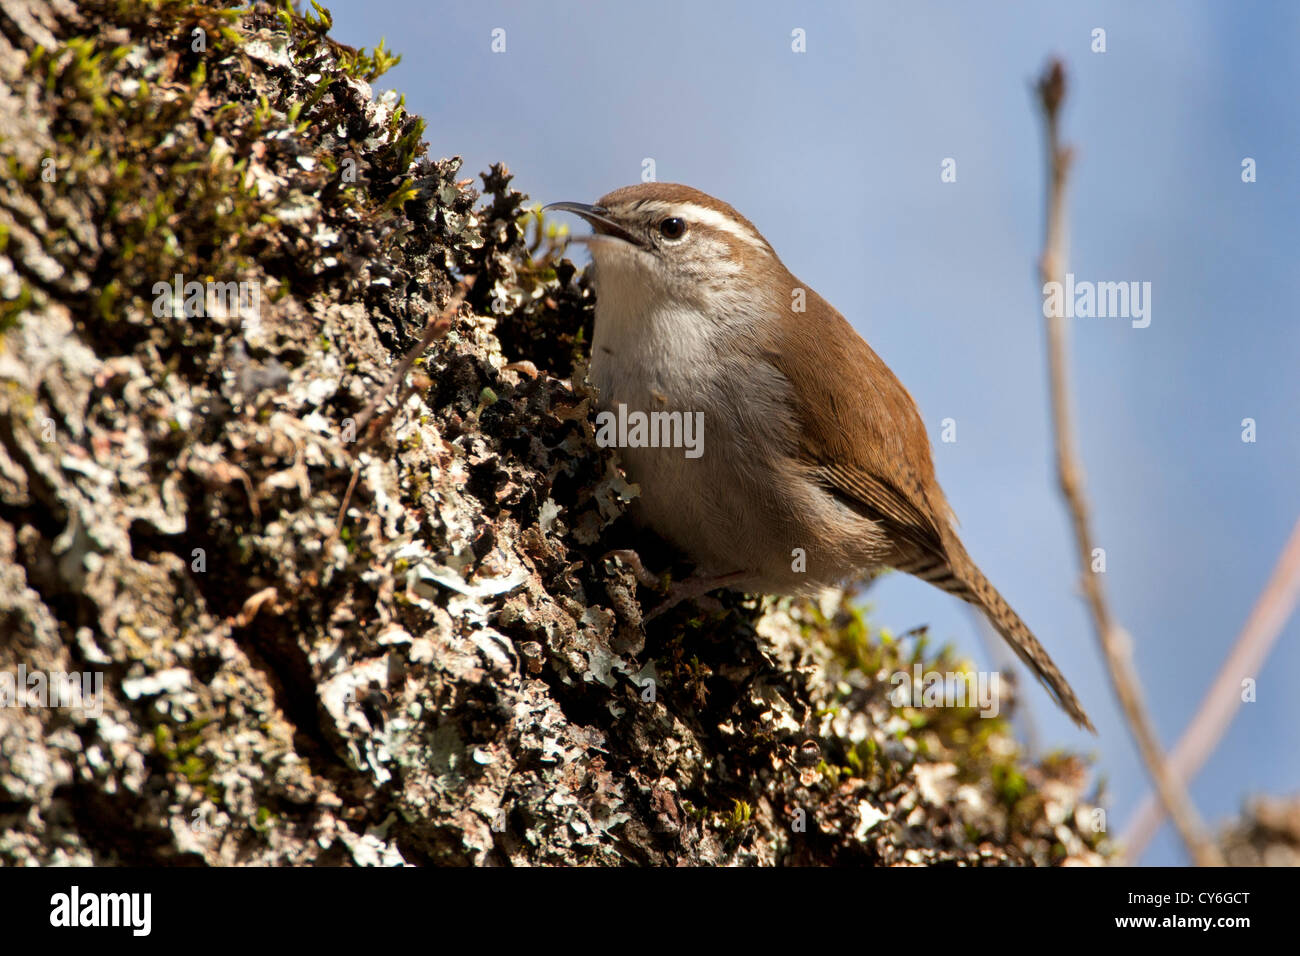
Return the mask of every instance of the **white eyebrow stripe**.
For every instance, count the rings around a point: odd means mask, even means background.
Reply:
[[[765,252],[770,252],[770,248],[764,240],[754,232],[722,213],[709,208],[691,203],[673,203],[662,201],[647,201],[642,204],[641,208],[659,214],[678,216],[727,233]]]

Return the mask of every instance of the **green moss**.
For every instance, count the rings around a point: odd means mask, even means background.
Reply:
[[[394,55],[385,48],[385,39],[380,42],[370,54],[364,48],[351,52],[347,52],[340,56],[340,64],[344,71],[359,79],[372,82],[400,63],[402,55]]]
[[[1023,774],[1013,765],[1005,763],[993,764],[991,776],[995,792],[1000,800],[1009,808],[1014,808],[1017,803],[1025,797],[1029,790],[1028,783]]]
[[[0,161],[43,208],[57,208],[57,199],[73,196],[96,205],[91,218],[106,224],[94,262],[69,238],[69,266],[103,278],[88,291],[79,315],[96,317],[111,337],[140,335],[139,328],[118,321],[130,308],[150,310],[156,297],[153,287],[179,273],[189,280],[201,273],[225,280],[275,273],[271,278],[313,274],[290,258],[312,254],[284,235],[276,210],[280,196],[261,196],[251,174],[268,133],[288,129],[305,138],[333,105],[328,96],[346,74],[373,80],[399,60],[381,45],[372,53],[353,51],[327,38],[332,18],[319,4],[300,17],[286,1],[274,11],[284,31],[270,42],[283,42],[291,57],[322,75],[306,97],[282,92],[284,86],[248,83],[248,63],[235,57],[249,32],[268,33],[266,9],[177,0],[87,0],[94,21],[115,27],[65,39],[58,47],[37,47],[27,56],[28,74],[44,88],[53,139],[61,145],[54,156],[57,182],[43,182],[40,161],[20,160],[16,151],[0,142]],[[412,176],[389,176],[388,169],[405,174],[424,152],[423,124],[400,106],[389,119],[389,142],[366,159],[383,169],[351,188],[336,190],[329,207],[342,221],[369,222],[396,215],[419,193]],[[214,332],[206,323],[163,323],[151,330],[195,350],[210,346]],[[39,293],[27,289],[22,296],[0,304],[0,334],[13,326]],[[338,168],[327,152],[309,140],[298,150],[317,159],[322,171]],[[267,296],[276,302],[289,292],[287,282],[268,283]],[[206,46],[201,53],[192,49],[193,31],[202,29]],[[140,51],[152,66],[141,76],[132,51]],[[0,253],[8,238],[0,235]]]
[[[264,806],[260,806],[257,811],[255,819],[251,823],[252,828],[258,832],[267,832],[279,821],[280,816],[269,808]]]
[[[5,333],[17,326],[21,317],[30,307],[33,301],[32,291],[25,281],[20,280],[18,297],[11,299],[0,299],[0,344],[2,344]]]
[[[751,821],[753,814],[753,809],[751,805],[743,800],[733,799],[732,809],[722,817],[722,826],[725,830],[733,832],[745,828]]]
[[[214,767],[213,761],[199,756],[197,752],[204,742],[203,729],[212,723],[213,718],[200,718],[178,726],[174,730],[167,724],[157,724],[153,733],[155,751],[164,761],[169,772],[182,776],[193,785],[207,792]]]

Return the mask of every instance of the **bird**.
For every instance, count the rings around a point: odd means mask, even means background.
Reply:
[[[596,304],[588,377],[598,394],[601,412],[641,426],[615,429],[622,464],[640,490],[630,509],[634,520],[656,532],[695,564],[695,573],[677,586],[672,602],[722,587],[748,593],[804,595],[888,568],[908,573],[978,608],[1076,724],[1096,732],[1072,688],[1032,632],[970,557],[955,531],[955,517],[935,474],[929,439],[915,401],[896,375],[838,311],[790,272],[756,226],[726,202],[683,184],[648,182],[615,189],[594,203],[554,202],[545,209],[578,215],[593,228],[587,237]],[[682,447],[686,424],[699,424],[695,454]]]

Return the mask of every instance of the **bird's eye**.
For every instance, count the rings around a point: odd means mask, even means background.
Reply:
[[[669,217],[661,221],[659,225],[659,230],[662,236],[668,239],[673,240],[680,239],[684,234],[686,230],[686,223],[682,218],[674,217]]]

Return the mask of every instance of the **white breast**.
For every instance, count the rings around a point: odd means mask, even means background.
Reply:
[[[796,591],[827,584],[847,572],[843,556],[829,554],[812,542],[825,539],[825,525],[843,524],[842,508],[808,482],[794,463],[797,437],[787,381],[760,353],[753,339],[753,305],[736,299],[721,310],[730,320],[704,314],[641,285],[637,271],[617,269],[598,273],[598,303],[590,369],[591,382],[600,392],[602,409],[703,413],[703,455],[688,459],[682,448],[620,448],[620,458],[641,492],[632,514],[678,547],[707,572],[724,574],[739,570],[751,572],[746,587],[773,593]],[[791,554],[796,547],[814,552],[813,575],[791,573]]]

